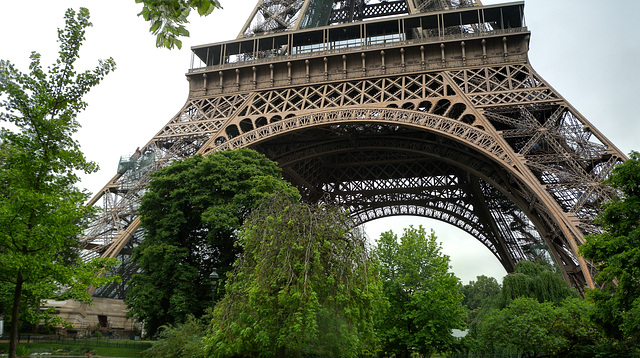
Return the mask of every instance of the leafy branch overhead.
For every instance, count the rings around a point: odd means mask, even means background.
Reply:
[[[143,10],[137,15],[143,17],[145,21],[150,22],[150,27],[149,31],[156,36],[156,47],[163,47],[170,49],[176,47],[181,50],[182,44],[180,37],[189,37],[189,32],[185,26],[188,22],[187,18],[190,14],[192,10],[196,10],[200,16],[207,16],[212,13],[215,9],[221,9],[220,1],[214,0],[135,0],[137,3],[143,3]]]

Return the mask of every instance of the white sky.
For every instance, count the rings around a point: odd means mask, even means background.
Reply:
[[[142,7],[133,0],[39,0],[21,1],[2,0],[0,4],[0,58],[9,60],[26,72],[30,51],[40,52],[45,66],[53,62],[57,54],[56,29],[64,26],[63,16],[66,8],[89,7],[94,26],[88,30],[78,70],[96,67],[97,59],[113,57],[119,67],[87,96],[88,108],[79,118],[83,127],[77,137],[88,158],[99,163],[101,168],[99,172],[83,178],[81,185],[95,193],[115,175],[120,155],[126,155],[143,146],[181,109],[187,98],[188,86],[185,76],[191,61],[190,46],[229,40],[235,38],[258,0],[221,0],[224,9],[204,18],[193,17],[188,28],[191,34],[180,51],[155,48],[155,38],[148,33],[148,24],[136,16]],[[607,6],[600,0],[527,0],[525,7],[526,24],[531,31],[530,60],[535,70],[597,128],[625,153],[640,149],[640,72],[634,64],[640,57],[640,37],[637,26],[640,2],[631,0],[616,1]],[[433,228],[443,243],[443,251],[451,257],[453,270],[465,283],[481,274],[501,278],[505,273],[494,257],[478,241],[450,225],[414,217],[393,217],[367,223],[367,233],[376,239],[380,232],[392,229],[397,233],[410,224]],[[484,5],[507,2],[483,0]]]

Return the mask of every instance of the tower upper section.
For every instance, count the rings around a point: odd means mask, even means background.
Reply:
[[[190,73],[247,65],[254,65],[286,59],[291,60],[303,57],[326,56],[332,54],[408,45],[438,43],[494,37],[500,37],[527,33],[524,17],[524,1],[505,4],[482,6],[464,6],[451,0],[419,0],[393,1],[361,4],[364,10],[368,6],[379,9],[383,6],[401,3],[404,12],[417,6],[416,13],[398,17],[384,17],[376,19],[368,12],[348,12],[350,19],[355,14],[371,20],[364,21],[339,23],[335,21],[326,26],[314,26],[332,19],[336,16],[335,4],[345,4],[355,0],[338,1],[334,0],[299,0],[299,7],[315,5],[311,8],[299,8],[296,14],[303,13],[301,30],[293,31],[282,24],[283,29],[292,31],[268,31],[229,41],[192,47],[194,57]],[[315,3],[325,3],[335,5],[326,12],[334,15],[313,15],[313,11],[320,11],[322,7]],[[256,12],[264,7],[268,0],[261,0],[251,18],[257,17]],[[292,6],[295,0],[278,0]],[[441,7],[448,7],[447,9],[426,11]],[[393,11],[385,11],[388,16]],[[270,0],[272,5],[277,0]],[[502,49],[502,42],[497,45]]]
[[[237,38],[249,37],[287,31],[305,29],[359,21],[399,15],[406,15],[468,7],[479,4],[478,0],[260,0],[249,17]]]

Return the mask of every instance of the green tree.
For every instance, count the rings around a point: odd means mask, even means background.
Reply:
[[[466,337],[472,338],[478,331],[477,327],[486,313],[497,306],[501,291],[501,286],[495,278],[482,275],[477,277],[476,281],[471,281],[467,284],[461,287],[461,292],[464,296],[462,304],[466,307],[466,320],[469,330]],[[465,344],[470,339],[463,339],[461,343]]]
[[[92,211],[83,205],[89,195],[74,186],[79,180],[77,172],[91,173],[97,169],[96,165],[86,159],[72,136],[80,127],[76,115],[87,106],[82,97],[116,67],[113,60],[100,61],[95,69],[77,73],[74,66],[84,39],[85,29],[90,26],[88,9],[81,8],[77,13],[70,8],[65,15],[65,29],[58,29],[59,57],[45,72],[42,67],[39,53],[32,52],[29,73],[23,73],[7,60],[0,60],[0,83],[1,103],[0,120],[3,126],[0,130],[0,252],[0,279],[11,291],[10,333],[11,337],[9,356],[15,357],[18,328],[21,319],[34,323],[51,318],[38,309],[43,299],[50,298],[62,299],[73,298],[86,302],[90,300],[86,286],[105,284],[109,279],[98,277],[113,261],[100,260],[84,263],[79,258],[80,249],[77,238],[82,235],[85,219]]]
[[[461,291],[464,297],[462,303],[470,310],[475,310],[484,307],[492,306],[496,298],[501,293],[501,286],[495,278],[482,275],[481,276],[477,276],[476,281],[471,281],[467,284],[462,286]]]
[[[410,227],[406,229],[400,239],[391,231],[383,233],[379,239],[377,252],[381,265],[381,275],[384,285],[384,294],[390,305],[380,318],[378,332],[386,353],[393,353],[398,357],[408,357],[414,352],[428,356],[434,352],[445,352],[452,348],[457,340],[451,334],[451,329],[464,327],[464,312],[459,280],[449,270],[449,258],[441,253],[441,248],[433,231],[428,235],[422,226],[418,228]]]
[[[585,244],[581,246],[580,251],[585,257],[596,263],[598,272],[596,279],[603,287],[587,291],[587,296],[596,303],[594,319],[604,330],[608,337],[618,340],[629,346],[640,346],[640,153],[632,152],[629,159],[612,170],[609,177],[604,183],[611,186],[618,193],[612,200],[604,204],[603,209],[597,220],[603,230],[602,234],[587,236]]]
[[[514,272],[508,275],[503,278],[502,288],[498,300],[498,304],[499,308],[505,308],[513,299],[525,297],[536,299],[539,303],[548,302],[552,302],[559,305],[566,298],[579,296],[578,292],[569,286],[555,267],[543,261],[521,261],[516,264]]]
[[[205,334],[205,324],[191,315],[189,315],[184,323],[180,323],[176,325],[167,325],[161,327],[158,335],[160,339],[153,342],[152,347],[142,352],[142,357],[157,358],[206,358],[203,338]]]
[[[154,336],[161,325],[183,323],[189,314],[199,318],[212,303],[212,288],[209,277],[215,267],[223,279],[242,249],[235,245],[237,231],[249,213],[260,201],[278,191],[284,191],[297,196],[297,191],[281,179],[281,171],[274,162],[252,150],[242,149],[230,151],[218,152],[205,156],[198,155],[177,161],[153,174],[147,193],[143,196],[139,211],[142,226],[146,231],[144,240],[134,251],[133,258],[142,272],[132,277],[126,299],[131,314],[141,321],[149,335]]]
[[[476,354],[521,354],[531,357],[545,356],[560,357],[594,357],[596,352],[596,344],[599,338],[597,328],[589,321],[590,303],[580,298],[567,298],[557,305],[552,302],[541,302],[531,297],[521,297],[513,300],[503,309],[492,309],[482,316],[481,320],[472,336],[471,351]]]
[[[376,274],[376,265],[367,251],[365,234],[355,228],[342,211],[332,207],[301,204],[287,196],[279,195],[253,212],[243,228],[240,241],[244,251],[227,283],[226,294],[214,310],[210,336],[206,338],[209,357],[284,357],[315,356],[356,357],[366,348],[374,347],[374,317],[380,303],[380,282]]]
[[[551,302],[539,302],[535,299],[527,297],[513,299],[504,309],[494,309],[485,315],[479,326],[479,340],[480,344],[476,349],[476,353],[506,354],[511,353],[525,354],[530,357],[537,357],[541,355],[548,355],[558,353],[562,347],[567,346],[566,338],[560,334],[559,326],[563,323],[560,319],[558,308]]]
[[[175,47],[180,49],[182,45],[182,41],[177,39],[184,36],[189,37],[189,32],[184,25],[189,22],[187,19],[192,10],[196,10],[200,16],[206,16],[212,13],[216,9],[222,8],[218,0],[135,0],[137,3],[143,3],[143,10],[137,15],[143,17],[145,21],[150,23],[150,32],[156,36],[156,46],[171,49]]]
[[[493,304],[476,314],[470,326],[470,331],[463,341],[471,352],[478,354],[525,354],[529,356],[545,355],[554,356],[592,357],[600,337],[589,317],[593,305],[579,297],[578,293],[565,282],[554,267],[543,261],[532,262],[524,261],[516,265],[515,272],[504,277],[502,287]]]

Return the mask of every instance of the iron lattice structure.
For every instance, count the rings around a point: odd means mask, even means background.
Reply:
[[[187,75],[191,85],[186,105],[137,154],[123,158],[118,172],[90,203],[102,207],[102,215],[93,222],[84,241],[86,256],[118,257],[123,263],[117,272],[124,277],[123,284],[99,288],[97,296],[122,297],[128,278],[135,268],[130,259],[131,250],[142,238],[136,209],[152,172],[182,157],[249,146],[279,163],[286,179],[298,187],[307,201],[333,200],[348,209],[360,223],[391,215],[417,215],[445,221],[466,231],[484,244],[510,273],[518,261],[546,257],[558,263],[566,280],[579,289],[593,285],[592,266],[576,253],[586,234],[599,231],[593,222],[601,203],[612,196],[600,184],[613,167],[627,158],[532,69],[527,56],[530,33],[524,24],[523,2],[485,6],[463,1],[421,0],[367,2],[358,0],[260,0],[237,40],[191,48],[195,59]]]

